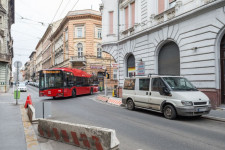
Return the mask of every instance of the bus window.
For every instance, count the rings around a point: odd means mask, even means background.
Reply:
[[[83,78],[81,77],[77,77],[76,82],[76,86],[80,87],[83,86]]]
[[[69,72],[65,72],[64,75],[64,87],[72,87],[73,85],[73,74]]]

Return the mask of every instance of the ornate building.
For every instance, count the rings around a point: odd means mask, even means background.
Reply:
[[[14,4],[14,0],[1,0],[0,3],[0,92],[7,92],[10,86],[10,84],[12,81],[12,67],[13,49],[13,41],[11,35],[11,26],[14,22],[14,9],[15,5]]]
[[[154,74],[180,75],[185,77],[191,81],[197,88],[205,93],[211,100],[214,107],[218,106],[225,103],[225,90],[224,77],[225,73],[224,69],[225,59],[224,53],[225,33],[225,0],[136,0],[116,0],[114,1],[102,0],[103,3],[99,6],[102,13],[103,20],[102,24],[103,28],[103,44],[102,42],[103,51],[111,54],[119,65],[119,85],[123,87],[124,78],[130,76],[139,75],[139,68],[141,63],[145,75]]]

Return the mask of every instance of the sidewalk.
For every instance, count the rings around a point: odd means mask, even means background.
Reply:
[[[23,124],[22,121],[20,109],[20,105],[16,105],[12,103],[0,103],[0,136],[0,142],[1,140],[0,149],[3,150],[26,150],[27,148],[26,141],[25,137]],[[1,94],[0,96],[1,98],[0,99],[2,99]]]
[[[221,121],[225,122],[225,105],[221,105],[221,106],[216,108],[216,110],[211,110],[211,111],[208,115],[204,115],[201,117],[214,120]],[[96,98],[97,100],[109,103],[115,105],[119,106],[123,106],[122,101],[122,99],[120,98],[112,97],[111,95],[105,96],[104,93],[99,93],[99,94]]]

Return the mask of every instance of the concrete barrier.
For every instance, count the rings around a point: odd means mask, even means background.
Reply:
[[[28,105],[28,111],[27,111],[29,119],[31,122],[37,121],[35,117],[35,107],[34,109],[33,105]]]
[[[41,119],[38,122],[38,131],[40,136],[47,138],[65,143],[71,144],[79,147],[94,150],[117,150],[119,145],[119,142],[116,136],[115,130],[97,127],[78,124],[74,124],[65,122],[51,120]]]

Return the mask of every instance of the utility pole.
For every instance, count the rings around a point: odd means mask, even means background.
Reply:
[[[105,96],[107,96],[108,95],[107,90],[107,70],[105,70],[105,80],[106,78],[105,85]]]

